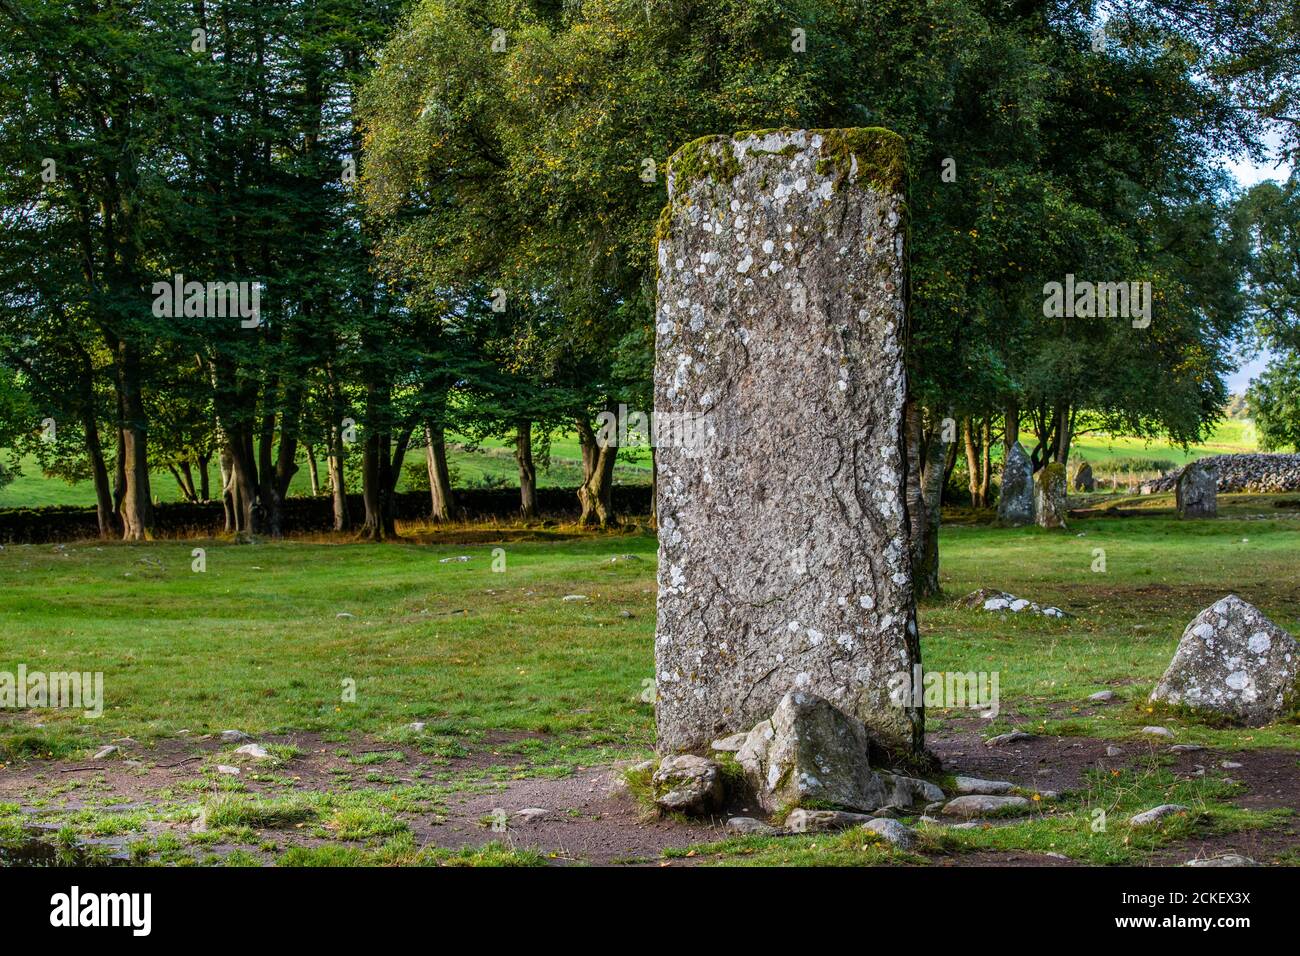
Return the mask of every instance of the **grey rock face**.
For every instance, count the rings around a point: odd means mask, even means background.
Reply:
[[[721,804],[724,794],[720,767],[714,761],[688,754],[664,758],[652,779],[656,795],[656,803],[666,810],[697,814],[706,812]]]
[[[1202,459],[1190,463],[1184,468],[1176,483],[1175,494],[1178,512],[1181,518],[1210,518],[1217,517],[1217,471],[1213,465]]]
[[[770,719],[756,726],[735,756],[763,807],[771,812],[811,802],[858,811],[872,811],[887,803],[885,785],[870,767],[868,759],[869,738],[864,724],[838,710],[821,697],[796,691],[785,695]]]
[[[967,795],[957,797],[947,803],[942,810],[943,815],[971,818],[1008,814],[1013,811],[1022,811],[1030,807],[1030,801],[1024,797],[999,795]]]
[[[906,209],[901,190],[901,139],[884,130],[806,130],[710,137],[682,147],[669,165],[669,194],[658,245],[655,394],[660,559],[656,650],[658,747],[664,753],[706,748],[713,739],[754,727],[792,688],[817,694],[866,723],[886,747],[912,752],[922,749],[922,710],[891,702],[889,680],[919,663],[904,483]]]
[[[1208,858],[1200,858],[1187,861],[1185,866],[1192,867],[1252,867],[1260,865],[1254,859],[1238,854],[1225,854],[1220,856]]]
[[[1034,523],[1034,489],[1032,463],[1023,446],[1017,441],[1013,445],[1004,463],[998,505],[998,519],[1001,524],[1012,526],[1028,525]]]
[[[1200,613],[1185,629],[1170,665],[1151,694],[1151,700],[1225,715],[1245,725],[1260,726],[1288,713],[1300,703],[1297,684],[1300,679],[1300,651],[1294,638],[1263,615],[1256,607],[1231,594]]]
[[[917,836],[914,830],[892,819],[875,819],[863,824],[863,829],[873,833],[881,837],[898,848],[906,850],[913,848],[917,842]]]
[[[1065,468],[1058,462],[1051,462],[1038,471],[1034,481],[1034,497],[1035,519],[1038,526],[1046,528],[1067,528],[1067,486]]]

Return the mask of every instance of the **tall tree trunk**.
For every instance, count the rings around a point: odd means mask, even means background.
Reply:
[[[123,540],[146,540],[152,536],[153,512],[149,481],[146,418],[140,387],[139,351],[127,342],[119,343],[116,351],[118,388],[124,417],[121,428],[125,485],[121,508]]]
[[[346,481],[343,467],[344,451],[345,451],[339,419],[330,424],[328,435],[327,475],[330,484],[333,507],[333,526],[335,531],[346,531],[351,529],[352,525],[346,494]]]
[[[202,501],[207,502],[210,500],[210,479],[209,470],[212,457],[210,453],[204,453],[197,456],[197,462],[199,474],[199,494]]]
[[[979,488],[979,499],[984,507],[988,507],[989,495],[993,487],[993,415],[984,416],[983,434],[981,443],[983,459],[980,465]]]
[[[446,452],[445,433],[440,423],[429,423],[425,425],[426,461],[431,493],[431,521],[438,522],[450,520],[455,511],[454,491],[451,484]]]
[[[578,492],[581,509],[579,524],[584,525],[598,524],[602,528],[617,522],[612,505],[612,485],[613,469],[618,449],[615,441],[602,446],[589,422],[584,417],[577,419],[576,423],[582,454],[584,477]]]
[[[917,597],[927,597],[941,593],[939,573],[940,564],[939,543],[942,495],[946,480],[945,466],[949,456],[950,448],[955,448],[957,442],[948,440],[942,421],[935,412],[932,416],[931,437],[922,455],[916,456],[920,466],[919,491],[920,509],[915,520],[921,527],[920,542],[914,541],[912,558],[914,587]],[[909,477],[909,510],[911,507],[911,490]],[[913,465],[909,449],[909,468]],[[918,426],[917,433],[924,433]],[[916,535],[915,524],[912,535]]]
[[[116,531],[115,512],[111,486],[105,462],[97,424],[94,414],[93,405],[83,405],[82,422],[88,457],[91,467],[96,498],[97,524],[100,538],[110,538]]]
[[[976,445],[975,431],[972,417],[963,417],[963,434],[968,474],[968,486],[973,507],[981,509],[984,505],[980,492],[980,457]]]
[[[313,446],[309,445],[304,445],[308,465],[311,493],[312,497],[317,497],[320,493],[320,480],[317,460]]]
[[[219,463],[222,490],[221,494],[225,521],[225,532],[233,534],[239,530],[239,510],[237,506],[237,485],[234,474],[233,459],[229,446],[229,439],[224,437],[219,454]]]
[[[531,421],[521,420],[516,423],[516,431],[514,443],[519,476],[521,500],[520,511],[523,518],[532,519],[537,516],[536,474],[531,445]]]
[[[1005,407],[1004,416],[1004,437],[1003,441],[1004,463],[1010,453],[1011,449],[1019,439],[1019,407],[1015,401],[1009,401]]]

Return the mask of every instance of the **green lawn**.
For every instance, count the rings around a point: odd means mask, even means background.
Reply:
[[[641,699],[652,670],[656,549],[653,536],[633,530],[622,534],[542,537],[498,543],[368,544],[288,541],[240,546],[222,541],[6,546],[0,554],[0,669],[103,671],[107,709],[98,721],[64,711],[0,712],[0,769],[84,761],[102,743],[126,735],[143,744],[233,728],[256,735],[313,731],[330,740],[412,743],[408,722],[425,721],[435,756],[506,735],[537,735],[510,746],[525,765],[510,775],[562,775],[618,757],[640,758],[653,748],[653,706]],[[1300,749],[1300,725],[1290,721],[1245,731],[1149,710],[1144,702],[1191,617],[1218,598],[1235,591],[1293,633],[1300,633],[1300,520],[1279,516],[1266,495],[1224,500],[1231,518],[1187,523],[1168,516],[1078,519],[1067,533],[950,523],[941,538],[946,597],[924,603],[920,617],[927,670],[999,672],[1002,714],[981,732],[1021,728],[1048,735],[1138,741],[1141,727],[1157,721],[1175,728],[1180,741],[1247,753],[1256,748]],[[282,796],[254,799],[209,767],[189,791],[168,790],[163,808],[106,820],[103,813],[59,818],[76,835],[188,819],[200,810],[228,823],[212,838],[246,847],[224,861],[256,862],[262,830],[235,817],[277,813],[287,799],[325,844],[290,849],[281,862],[538,863],[491,847],[456,860],[413,843],[405,822],[436,811],[451,790],[484,783],[440,778],[437,787],[386,768],[402,756],[373,745],[348,761],[369,782],[295,798],[293,747],[277,754],[282,767],[263,778]],[[1004,829],[927,835],[922,852],[951,853],[1053,848],[1094,864],[1127,862],[1190,834],[1279,826],[1284,811],[1243,811],[1227,802],[1236,791],[1216,777],[1188,784],[1157,761],[1132,776],[1098,779],[1045,814]],[[914,858],[850,836],[733,840],[703,849],[719,862],[876,862]],[[1081,838],[1089,812],[1100,802],[1123,813],[1174,797],[1201,808],[1194,817],[1149,840]],[[954,599],[985,585],[1069,610],[1068,620],[987,614],[954,608]],[[181,852],[165,833],[141,852],[164,861]],[[972,715],[930,711],[929,728],[940,733]],[[1122,700],[1107,708],[1086,707],[1086,696],[1109,686]],[[0,804],[0,833],[22,821],[16,805]],[[191,571],[193,547],[206,549],[206,573]],[[52,773],[50,795],[75,784]],[[495,547],[504,549],[505,571],[492,570]],[[331,838],[361,842],[345,851],[329,845]],[[224,793],[243,799],[231,818]],[[1099,548],[1105,551],[1105,572],[1093,572]]]

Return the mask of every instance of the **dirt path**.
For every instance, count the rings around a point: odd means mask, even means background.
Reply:
[[[290,744],[303,752],[269,771],[242,764],[239,781],[247,794],[268,798],[289,793],[371,790],[380,795],[389,788],[426,783],[439,792],[438,805],[425,812],[399,814],[419,845],[458,848],[496,841],[549,854],[557,863],[661,864],[663,851],[725,838],[724,816],[688,824],[652,818],[618,785],[618,767],[582,767],[567,775],[531,776],[527,759],[503,752],[519,738],[503,735],[483,741],[459,756],[429,757],[415,748],[358,738],[342,745],[307,733],[258,739],[260,744]],[[201,802],[223,783],[213,770],[218,754],[234,746],[212,738],[172,738],[148,748],[127,742],[120,756],[81,762],[33,762],[0,768],[0,803],[17,804],[36,831],[57,829],[61,818],[78,813],[108,814],[153,810],[142,831],[101,838],[98,842],[121,851],[133,841],[170,832],[188,840],[191,827],[176,805]],[[949,773],[1008,780],[1028,789],[1067,791],[1081,787],[1087,770],[1135,768],[1168,751],[1167,745],[1132,740],[1119,745],[1124,753],[1108,757],[1109,741],[1079,737],[1038,737],[998,747],[986,747],[978,731],[961,729],[931,735],[928,742]],[[1248,809],[1300,808],[1300,776],[1296,752],[1263,750],[1223,753],[1207,750],[1174,755],[1169,769],[1179,776],[1226,772],[1246,788],[1232,803]],[[1211,836],[1159,851],[1151,862],[1180,863],[1194,857],[1236,852],[1266,863],[1282,856],[1293,862],[1300,849],[1300,819],[1278,829]],[[934,859],[937,865],[1068,865],[1068,861],[1024,851],[971,853]],[[308,829],[284,827],[257,831],[258,838],[273,841],[276,851],[260,849],[255,854],[266,863],[289,847],[327,843]],[[383,751],[402,753],[403,759],[370,766],[356,762]],[[199,853],[222,855],[237,847],[205,844]],[[1224,760],[1242,765],[1224,771]],[[173,820],[160,819],[171,806]]]

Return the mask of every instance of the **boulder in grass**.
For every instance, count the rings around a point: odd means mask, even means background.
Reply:
[[[1248,726],[1260,726],[1293,712],[1300,703],[1300,651],[1294,638],[1252,605],[1231,594],[1200,613],[1185,629],[1170,665],[1151,694],[1150,700],[1219,715]]]

